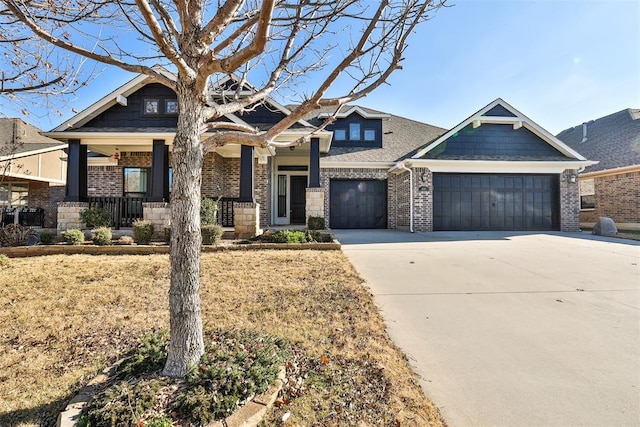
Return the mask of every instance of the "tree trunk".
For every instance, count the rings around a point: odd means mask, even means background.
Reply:
[[[170,342],[167,361],[162,374],[173,377],[184,377],[190,366],[198,362],[204,351],[200,294],[200,262],[201,240],[200,215],[201,195],[201,176],[203,161],[203,153],[200,137],[204,114],[204,95],[196,90],[194,82],[184,82],[179,78],[177,84],[177,94],[179,106],[178,126],[173,146],[173,187],[171,197],[171,245],[170,249],[171,267],[171,281],[169,293],[170,323]]]

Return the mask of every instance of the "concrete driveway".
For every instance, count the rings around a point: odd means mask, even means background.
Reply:
[[[413,234],[388,230],[334,230],[345,253],[365,280],[384,316],[392,338],[405,351],[421,380],[425,392],[440,409],[450,426],[640,426],[640,242],[610,239],[575,233],[546,233],[442,232]]]

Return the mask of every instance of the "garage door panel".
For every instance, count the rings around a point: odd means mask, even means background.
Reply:
[[[385,180],[330,180],[330,226],[337,229],[354,228],[387,228],[387,198],[386,191],[387,185]]]
[[[558,228],[559,209],[558,184],[558,175],[461,174],[435,174],[434,175],[434,230],[554,230]]]

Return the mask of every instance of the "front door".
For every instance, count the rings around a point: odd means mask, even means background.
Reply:
[[[290,224],[305,224],[306,220],[306,198],[307,176],[290,176]]]

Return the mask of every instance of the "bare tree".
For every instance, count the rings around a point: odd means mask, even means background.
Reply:
[[[290,143],[276,142],[275,138],[313,110],[328,106],[337,107],[363,97],[387,81],[392,72],[399,69],[410,34],[444,4],[444,0],[383,0],[375,2],[352,0],[230,0],[226,1],[184,0],[137,0],[131,1],[103,0],[68,0],[63,2],[18,0],[2,0],[5,10],[2,18],[20,22],[24,30],[58,48],[99,62],[146,75],[176,91],[179,106],[178,125],[173,146],[173,188],[171,200],[172,239],[171,243],[170,346],[164,375],[184,377],[190,364],[198,361],[204,351],[199,290],[201,236],[199,221],[201,174],[204,152],[232,143],[258,147],[287,146],[304,142],[304,138]],[[214,121],[217,117],[253,108],[283,87],[303,88],[298,106],[277,124],[264,131],[238,125]],[[253,85],[251,91],[241,84],[231,92],[221,91],[213,98],[208,91],[209,80],[232,74]],[[177,69],[177,80],[169,79],[151,66],[160,61]],[[201,134],[213,130],[218,131],[201,144]]]

